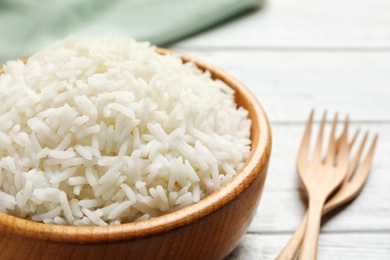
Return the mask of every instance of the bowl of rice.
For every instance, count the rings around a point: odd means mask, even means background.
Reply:
[[[70,36],[25,59],[9,61],[0,68],[0,255],[5,259],[79,259],[221,259],[231,252],[245,233],[254,216],[263,189],[271,151],[271,132],[267,116],[258,101],[242,84],[220,69],[191,57],[122,37],[94,37],[82,39]]]

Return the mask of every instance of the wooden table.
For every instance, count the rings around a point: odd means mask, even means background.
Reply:
[[[319,113],[327,108],[331,117],[335,111],[339,111],[342,118],[349,113],[352,123],[352,130],[360,128],[380,135],[370,177],[363,191],[357,199],[325,219],[319,241],[318,259],[390,259],[390,1],[386,0],[299,0],[295,1],[273,0],[267,2],[262,10],[245,14],[238,18],[169,47],[195,56],[222,68],[243,82],[259,99],[269,116],[273,133],[273,148],[267,180],[257,215],[244,238],[228,259],[274,259],[288,240],[300,221],[306,208],[295,167],[296,153],[310,109],[315,107]],[[321,114],[317,113],[317,122]]]

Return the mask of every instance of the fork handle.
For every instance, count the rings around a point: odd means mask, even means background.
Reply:
[[[298,228],[297,228],[292,236],[288,242],[279,254],[277,258],[275,259],[280,260],[290,260],[295,259],[295,257],[298,251],[302,244],[306,229],[308,217],[308,213],[306,212],[304,217],[301,222]]]
[[[318,238],[320,230],[321,219],[322,215],[322,211],[325,200],[318,199],[314,200],[309,200],[308,220],[305,235],[302,246],[302,249],[300,254],[299,259],[316,259],[317,253],[318,242]]]

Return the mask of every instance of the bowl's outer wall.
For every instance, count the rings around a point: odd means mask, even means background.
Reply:
[[[128,259],[221,259],[228,255],[237,244],[246,231],[254,216],[264,184],[267,169],[266,166],[251,185],[232,201],[217,211],[191,224],[157,236],[131,241],[119,241],[89,244],[65,243],[48,240],[44,241],[30,237],[30,238],[7,232],[1,232],[0,245],[1,259],[8,259]]]
[[[122,237],[126,232],[121,233],[121,238],[113,239],[103,232],[92,235],[105,242],[87,242],[91,234],[81,234],[72,241],[64,234],[63,239],[56,234],[49,234],[41,232],[35,228],[33,232],[24,232],[24,225],[37,225],[30,221],[25,221],[20,226],[20,220],[9,215],[0,220],[0,259],[150,259],[222,259],[232,251],[246,231],[255,215],[257,206],[259,202],[265,181],[271,149],[271,134],[268,121],[261,107],[244,88],[236,87],[241,84],[225,74],[221,71],[197,60],[197,65],[203,69],[210,69],[214,78],[221,79],[234,88],[239,95],[236,95],[236,102],[249,110],[249,116],[252,120],[251,138],[256,140],[253,146],[262,146],[261,160],[252,163],[253,168],[246,178],[239,183],[239,187],[230,189],[224,193],[220,193],[221,199],[210,208],[206,208],[196,213],[195,218],[190,216],[182,221],[180,226],[173,226],[167,223],[168,228],[166,232],[161,231],[142,237],[132,237],[126,238]],[[184,56],[183,60],[195,60]],[[19,225],[12,225],[15,221],[19,221]],[[66,233],[66,226],[62,230]],[[164,53],[166,50],[157,50]],[[256,102],[255,106],[250,102]],[[15,226],[21,230],[15,230]],[[0,66],[0,75],[2,70]]]

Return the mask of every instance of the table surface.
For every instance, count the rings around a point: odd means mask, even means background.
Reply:
[[[190,54],[224,69],[241,81],[255,94],[269,116],[273,134],[273,147],[270,165],[263,195],[256,215],[244,238],[227,259],[274,259],[289,239],[304,214],[306,207],[295,166],[296,155],[306,120],[312,107],[317,109],[317,124],[322,112],[327,108],[331,118],[337,110],[342,120],[347,113],[352,121],[351,130],[370,131],[370,138],[375,133],[379,133],[379,140],[370,175],[365,187],[356,200],[326,218],[323,223],[319,240],[318,259],[390,259],[390,69],[390,0],[329,0],[325,1],[301,0],[293,1],[273,0],[267,2],[261,10],[246,13],[238,18],[182,41],[170,47],[184,53]]]

